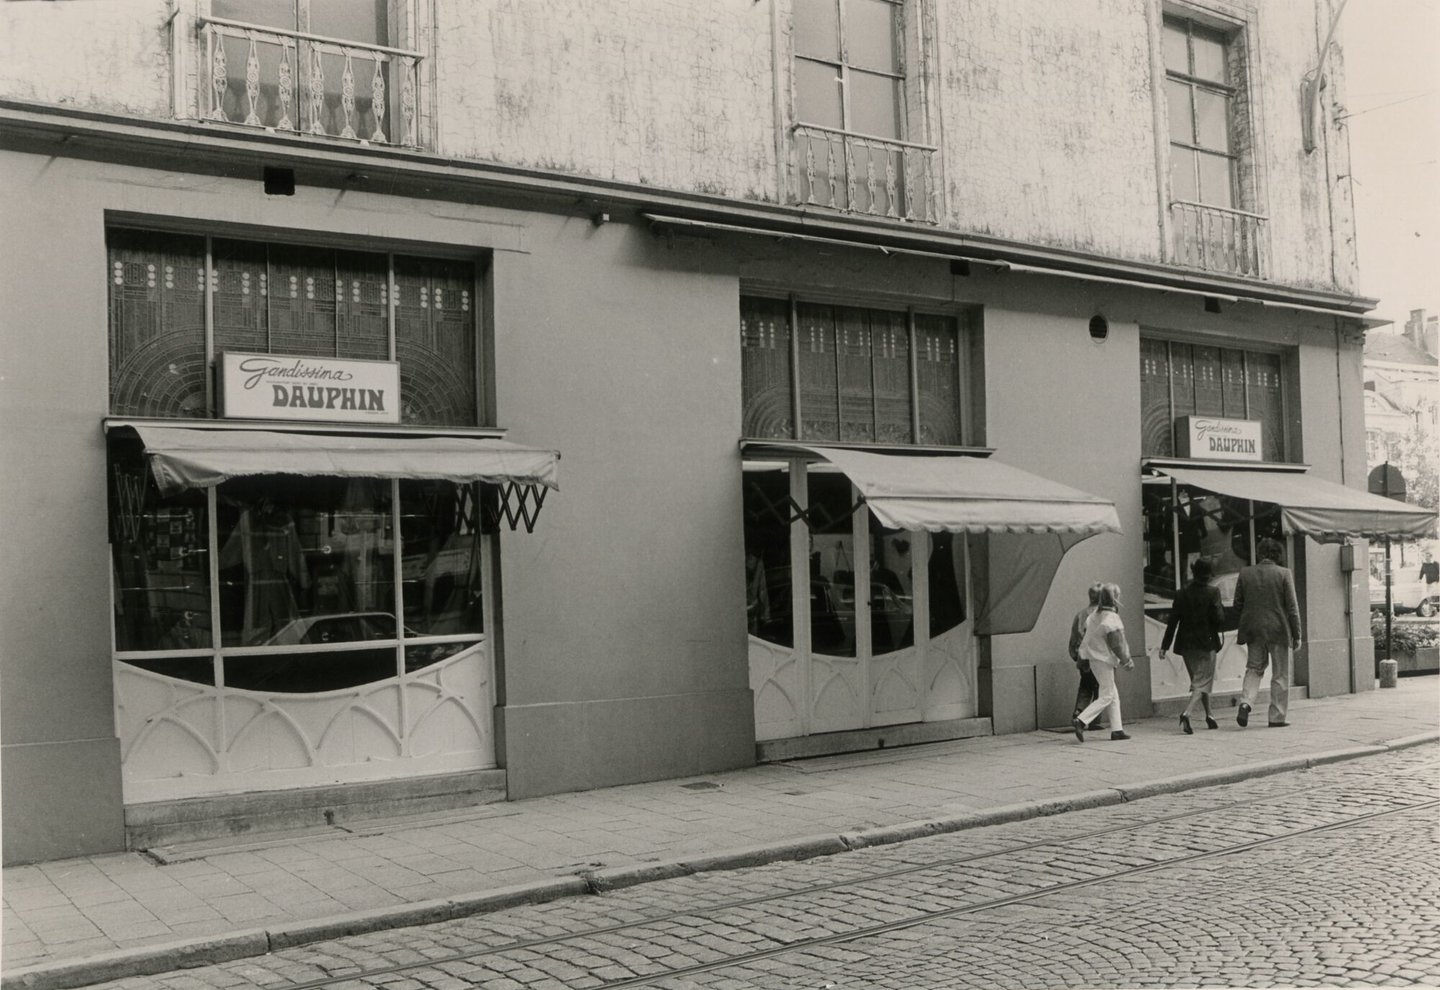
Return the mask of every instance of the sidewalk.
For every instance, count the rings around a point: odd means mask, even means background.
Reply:
[[[1217,711],[1222,728],[1184,737],[1171,717],[1126,723],[1133,739],[1116,743],[1098,731],[1082,746],[1068,733],[1041,731],[767,765],[744,770],[331,828],[250,836],[225,843],[197,843],[160,850],[162,862],[141,853],[120,853],[4,869],[3,987],[62,987],[255,954],[316,939],[438,920],[514,904],[574,895],[687,873],[820,855],[932,833],[1104,804],[1440,741],[1440,678],[1403,678],[1397,689],[1293,703],[1290,728],[1269,730],[1262,709],[1243,732],[1234,723],[1234,708]]]

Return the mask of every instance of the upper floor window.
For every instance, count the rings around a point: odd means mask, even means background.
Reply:
[[[417,146],[420,142],[418,100],[420,53],[397,46],[414,32],[405,29],[405,3],[393,4],[388,0],[211,0],[209,16],[201,19],[203,52],[206,68],[202,82],[202,113],[210,119],[259,127],[382,144]]]
[[[918,82],[907,73],[907,5],[901,0],[795,0],[793,9],[795,176],[799,202],[874,215],[934,221],[933,149],[913,139],[911,105]]]
[[[114,227],[107,232],[111,410],[119,416],[202,417],[213,415],[208,370],[222,351],[399,361],[403,423],[463,426],[478,424],[477,273],[472,261],[254,241]]]
[[[1262,454],[1264,461],[1286,461],[1286,418],[1281,355],[1276,353],[1192,344],[1153,338],[1141,339],[1142,456],[1167,458],[1176,454],[1176,429],[1180,417],[1195,415],[1260,421]]]
[[[1171,223],[1174,229],[1176,260],[1186,265],[1235,274],[1263,276],[1266,252],[1264,218],[1255,212],[1254,176],[1250,158],[1250,126],[1245,114],[1247,86],[1243,33],[1206,26],[1188,18],[1166,17],[1163,26],[1163,57],[1170,154]]]
[[[957,319],[948,316],[772,299],[745,296],[741,301],[743,436],[753,438],[855,443],[959,445],[965,442],[962,432],[962,349]]]

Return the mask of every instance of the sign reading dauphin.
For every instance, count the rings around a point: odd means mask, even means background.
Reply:
[[[399,365],[395,362],[227,352],[221,355],[221,381],[222,415],[227,418],[299,420],[356,423],[399,423]]]
[[[1177,436],[1181,449],[1178,456],[1194,458],[1251,461],[1263,461],[1261,422],[1253,420],[1231,419],[1193,415],[1182,417]]]

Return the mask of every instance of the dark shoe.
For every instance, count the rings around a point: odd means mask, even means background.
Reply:
[[[1205,720],[1207,728],[1213,730],[1218,729],[1219,726],[1217,721],[1211,716],[1207,715]]]
[[[1248,725],[1249,718],[1251,711],[1251,706],[1242,702],[1238,708],[1236,719],[1238,725],[1243,728]]]
[[[1288,727],[1289,725],[1288,721],[1280,721],[1276,722],[1269,722],[1267,727]]]
[[[1116,730],[1111,732],[1111,736],[1110,737],[1112,741],[1127,740],[1131,738],[1129,734],[1123,731]]]
[[[1076,718],[1072,720],[1072,729],[1077,740],[1082,743],[1085,741],[1084,734],[1086,726],[1080,719]]]
[[[1193,734],[1193,729],[1188,715],[1182,713],[1179,717],[1180,726],[1184,734],[1190,735]]]

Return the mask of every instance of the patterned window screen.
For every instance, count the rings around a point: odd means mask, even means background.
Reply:
[[[801,417],[801,440],[835,441],[839,439],[838,384],[837,380],[835,307],[804,305],[799,307],[799,378]]]
[[[746,437],[861,443],[961,445],[959,338],[956,320],[947,316],[917,315],[913,345],[906,312],[804,303],[797,304],[798,367],[790,367],[790,302],[746,297],[741,303],[743,430]],[[798,432],[791,420],[791,398],[798,393],[801,417]],[[922,433],[917,442],[912,419],[918,414]],[[912,382],[912,348],[917,370]]]
[[[390,260],[386,254],[216,238],[212,242],[214,350],[389,361]],[[108,232],[111,280],[110,326],[113,412],[126,415],[206,417],[211,413],[205,406],[205,238],[117,229]],[[422,425],[475,425],[478,421],[475,265],[464,261],[396,256],[396,360],[401,361],[402,421]]]
[[[397,358],[401,365],[402,420],[408,424],[472,424],[477,421],[474,280],[473,266],[464,262],[406,257],[396,257],[397,308],[396,315]]]
[[[203,417],[207,415],[204,298],[205,263],[204,238],[163,233],[111,229],[107,235],[109,258],[109,325],[111,409],[118,415],[168,417]]]
[[[741,321],[743,419],[742,434],[747,437],[790,438],[794,436],[789,309],[788,301],[756,298],[742,300]]]
[[[916,315],[917,366],[920,424],[920,442],[925,444],[958,445],[962,443],[959,343],[957,323],[953,318],[930,315]]]
[[[1237,349],[1200,346],[1153,339],[1141,339],[1142,452],[1146,456],[1174,456],[1176,420],[1180,417],[1193,414],[1255,420],[1261,424],[1264,460],[1286,461],[1284,396],[1282,386],[1282,357],[1278,354]]]

